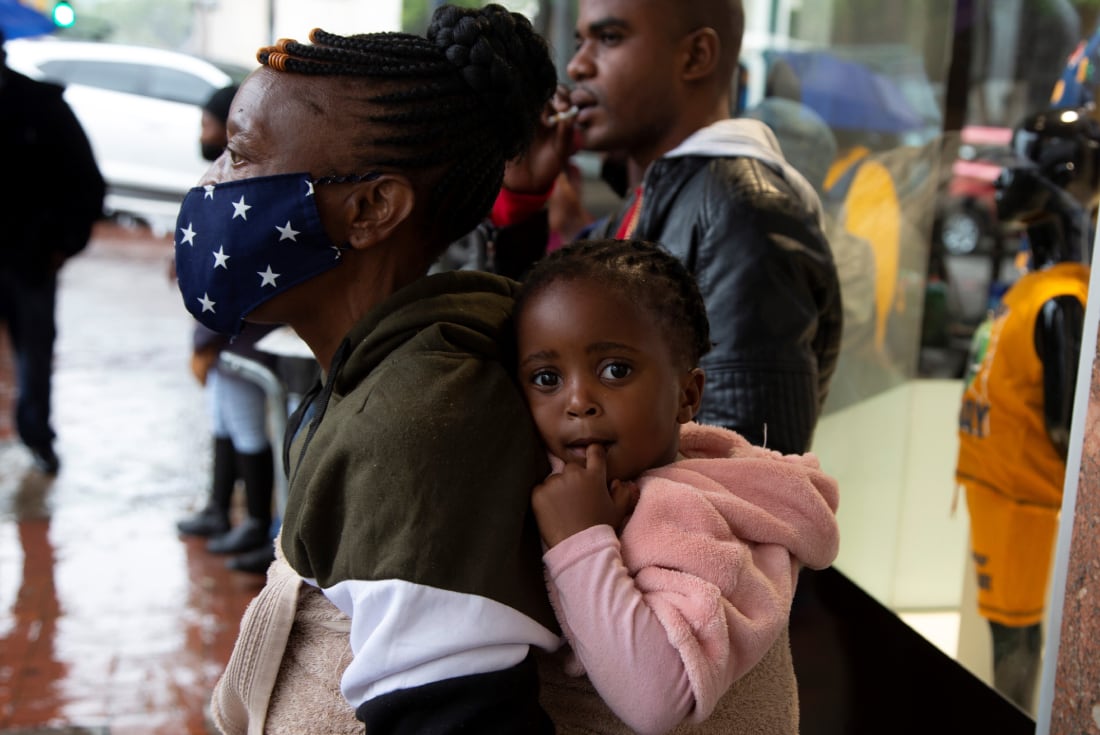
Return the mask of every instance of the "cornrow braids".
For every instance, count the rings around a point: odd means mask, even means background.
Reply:
[[[441,248],[474,228],[488,213],[500,189],[505,163],[528,147],[558,78],[547,45],[525,17],[494,4],[478,9],[441,6],[433,15],[426,37],[392,32],[342,36],[314,28],[307,44],[286,38],[257,52],[258,62],[274,70],[294,74],[361,78],[369,85],[363,95],[347,97],[349,104],[363,105],[363,125],[356,143],[366,149],[360,166],[425,173],[430,194],[427,205]]]
[[[639,240],[598,239],[579,241],[553,252],[535,264],[525,277],[515,307],[517,318],[531,300],[553,283],[563,281],[591,280],[609,289],[620,293],[632,302],[640,305],[655,317],[676,355],[694,367],[711,348],[709,323],[704,302],[694,278],[680,260],[656,244]]]

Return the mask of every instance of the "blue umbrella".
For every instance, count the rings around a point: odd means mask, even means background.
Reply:
[[[802,103],[818,114],[831,128],[894,134],[921,129],[926,123],[905,97],[900,88],[889,79],[858,62],[844,59],[824,51],[789,52],[769,53],[771,64],[780,61],[787,63],[798,79]]]
[[[9,40],[16,38],[46,34],[56,30],[56,26],[49,17],[15,0],[0,0],[0,29],[4,38]]]

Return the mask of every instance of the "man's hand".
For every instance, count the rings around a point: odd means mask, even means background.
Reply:
[[[528,194],[542,194],[548,192],[558,175],[564,168],[570,156],[575,152],[573,118],[550,123],[550,115],[568,110],[570,106],[568,90],[560,86],[558,91],[548,103],[542,117],[543,123],[536,132],[534,139],[526,152],[506,164],[503,187],[514,192]]]
[[[634,483],[615,480],[609,486],[606,477],[606,450],[602,445],[592,444],[587,447],[584,465],[566,464],[561,473],[554,474],[533,490],[532,505],[543,540],[547,547],[552,547],[574,534],[596,525],[608,524],[618,533],[637,502],[637,491]]]

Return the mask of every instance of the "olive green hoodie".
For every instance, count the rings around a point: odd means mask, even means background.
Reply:
[[[342,691],[353,707],[401,689],[406,690],[444,679],[502,670],[521,662],[532,645],[552,651],[560,634],[546,596],[538,531],[529,505],[530,490],[550,472],[546,456],[508,364],[514,352],[511,319],[515,282],[482,272],[464,271],[430,276],[413,283],[371,311],[352,330],[338,352],[310,424],[301,428],[289,451],[290,491],[282,532],[282,549],[289,564],[352,618],[351,642],[354,659],[343,677]]]

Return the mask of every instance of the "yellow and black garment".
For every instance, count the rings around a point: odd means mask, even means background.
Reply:
[[[1008,626],[1027,626],[1041,622],[1045,605],[1053,544],[1056,536],[1066,465],[1047,435],[1044,415],[1043,366],[1035,347],[1035,324],[1044,303],[1061,296],[1075,296],[1083,305],[1087,298],[1089,270],[1079,263],[1063,263],[1026,275],[1009,289],[991,326],[984,354],[966,386],[959,418],[959,453],[955,479],[965,489],[970,520],[971,548],[978,572],[978,603],[980,613],[989,620]]]

